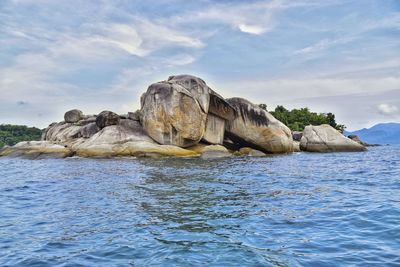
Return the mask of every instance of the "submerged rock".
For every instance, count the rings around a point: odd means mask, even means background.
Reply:
[[[65,122],[69,123],[73,123],[77,122],[82,119],[83,119],[84,116],[82,111],[77,109],[73,109],[73,110],[68,111],[64,114],[64,118]]]
[[[266,156],[266,154],[258,150],[248,147],[242,147],[244,148],[240,148],[237,154],[237,155],[244,156],[246,155],[249,156],[257,157]]]
[[[208,145],[210,146],[205,146],[202,150],[201,158],[204,159],[210,159],[219,158],[230,157],[231,155],[228,150],[224,147],[220,145]]]
[[[311,152],[350,152],[365,151],[366,149],[364,146],[344,136],[330,125],[325,124],[318,126],[311,126],[313,125],[306,126],[303,132],[303,136],[301,139],[300,146],[301,150]]]
[[[269,113],[248,101],[242,98],[231,98],[226,101],[234,107],[238,115],[231,121],[226,124],[226,133],[227,137],[236,143],[239,143],[243,146],[247,146],[252,147],[267,153],[279,153],[292,152],[293,146],[293,141],[290,129],[282,123],[276,119]]]

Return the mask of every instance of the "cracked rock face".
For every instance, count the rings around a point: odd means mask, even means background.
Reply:
[[[338,131],[329,125],[325,124],[324,125],[314,126],[310,125],[305,127],[300,143],[301,150],[311,152],[350,152],[365,151],[366,149],[364,146],[344,136]]]
[[[226,134],[228,138],[237,143],[257,149],[267,153],[284,153],[293,151],[293,141],[290,129],[270,114],[256,105],[242,98],[231,98],[226,101],[236,109],[237,115],[233,120],[227,123],[226,128]]]
[[[167,145],[175,145],[181,147],[188,147],[196,144],[200,141],[204,134],[209,103],[209,88],[202,80],[192,76],[171,76],[169,80],[152,84],[147,91],[142,97],[141,120],[143,127],[149,136],[159,143]]]

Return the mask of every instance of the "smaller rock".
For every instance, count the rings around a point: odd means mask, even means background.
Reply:
[[[365,151],[366,149],[364,146],[344,136],[338,131],[331,126],[327,124],[322,124],[324,125],[314,126],[310,125],[305,127],[302,138],[300,142],[300,149],[304,151],[313,152],[350,152]]]
[[[205,146],[202,151],[201,158],[204,159],[212,159],[217,158],[230,157],[231,155],[228,150],[228,149],[220,145],[208,145],[210,146]]]
[[[96,122],[92,122],[92,123],[87,124],[80,129],[80,136],[84,138],[89,138],[91,137],[99,131],[101,129],[97,126]]]
[[[75,123],[84,118],[83,112],[82,111],[77,109],[73,109],[73,110],[68,111],[64,114],[64,118],[65,122],[70,123]]]
[[[244,156],[244,155],[257,157],[262,156],[266,156],[266,154],[258,150],[250,148],[251,147],[243,147],[238,150],[236,154],[240,156]]]
[[[99,128],[102,129],[105,127],[113,125],[118,125],[120,121],[120,116],[117,114],[113,112],[109,111],[103,111],[97,116],[96,121],[96,123]]]
[[[301,139],[303,135],[303,132],[297,131],[293,131],[292,134],[293,140],[296,141],[300,142]]]
[[[258,150],[253,149],[249,152],[248,156],[257,157],[267,156],[266,155],[266,154]]]

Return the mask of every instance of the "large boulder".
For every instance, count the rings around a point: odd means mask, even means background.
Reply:
[[[338,152],[365,151],[366,149],[364,146],[346,137],[339,132],[330,125],[324,124],[325,125],[314,126],[310,125],[305,127],[300,143],[301,150],[311,152]]]
[[[141,122],[147,133],[156,141],[161,144],[170,144],[185,147],[193,146],[203,139],[205,142],[213,144],[223,144],[225,121],[234,117],[235,113],[234,109],[219,95],[210,88],[207,85],[203,80],[197,77],[189,75],[178,75],[176,76],[170,76],[168,80],[152,84],[141,98]]]
[[[141,122],[148,135],[160,144],[175,145],[181,147],[188,147],[197,144],[204,135],[209,102],[208,88],[205,83],[198,79],[191,78],[192,76],[187,77],[188,81],[186,83],[184,78],[174,78],[174,76],[167,81],[159,82],[151,85],[141,99],[142,104],[141,113]]]
[[[64,114],[64,118],[65,122],[70,123],[75,123],[84,118],[83,112],[77,109],[73,109],[73,110],[68,111]]]
[[[228,121],[226,127],[226,134],[229,139],[243,146],[248,146],[262,151],[266,153],[281,153],[292,152],[293,148],[293,141],[291,132],[289,128],[275,118],[269,113],[256,105],[242,98],[231,98],[226,101],[235,108],[237,115],[232,121]]]
[[[97,126],[101,129],[108,126],[114,125],[118,125],[120,121],[120,116],[117,114],[113,112],[109,111],[102,111],[101,114],[100,112],[96,118],[96,122]]]

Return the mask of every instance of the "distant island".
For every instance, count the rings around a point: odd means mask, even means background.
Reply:
[[[370,128],[365,128],[355,131],[350,132],[346,131],[343,133],[348,136],[351,135],[356,135],[365,142],[373,144],[400,144],[400,123],[382,123],[374,125]]]

